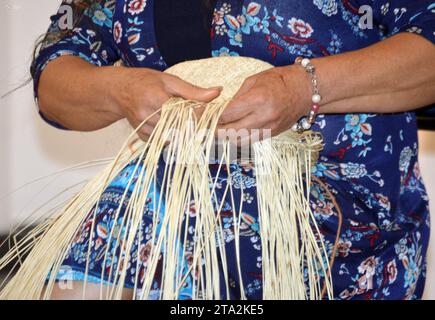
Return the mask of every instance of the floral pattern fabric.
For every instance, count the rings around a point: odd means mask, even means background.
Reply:
[[[322,133],[325,145],[313,174],[323,183],[313,182],[310,202],[330,255],[338,227],[337,203],[343,212],[343,221],[338,250],[332,274],[336,299],[416,299],[422,296],[426,272],[426,256],[429,234],[429,220],[428,199],[419,169],[416,120],[413,112],[392,114],[354,114],[320,115],[312,129]],[[264,60],[276,66],[292,64],[297,56],[322,57],[363,48],[401,32],[416,33],[435,43],[435,1],[379,0],[264,0],[252,1],[218,0],[211,24],[212,56],[249,56]],[[103,0],[87,9],[79,25],[58,41],[46,41],[35,63],[35,96],[40,74],[49,61],[63,55],[76,55],[98,66],[109,65],[120,59],[128,66],[163,70],[167,67],[159,51],[154,32],[153,0]],[[255,172],[251,163],[232,163],[230,174],[211,165],[212,172],[218,176],[218,196],[229,182],[235,190],[235,198],[243,204],[241,235],[243,282],[247,298],[261,299],[261,245],[259,231]],[[89,272],[92,277],[99,277],[105,269],[102,252],[109,252],[108,260],[117,258],[110,249],[116,245],[108,241],[110,231],[126,232],[119,229],[120,221],[115,221],[115,213],[126,187],[126,182],[134,173],[132,164],[125,168],[106,190],[100,202],[83,225],[75,240],[63,265],[74,270],[74,277],[80,280],[85,269],[87,251],[92,224],[90,219],[95,213],[96,219]],[[154,210],[153,199],[160,194],[157,189],[152,192],[144,214],[141,230],[143,237],[137,240],[131,254],[126,285],[132,287],[136,278],[141,279],[146,268]],[[231,207],[229,200],[224,207],[223,221],[226,245],[232,248],[234,238]],[[235,258],[230,255],[228,260],[231,289],[231,298],[240,298],[240,287]],[[367,12],[373,17],[373,27],[366,28],[362,20]],[[51,31],[59,30],[60,13],[52,17]],[[179,298],[189,298],[188,284]],[[158,297],[159,282],[155,281],[153,294]],[[324,190],[326,186],[337,202]],[[193,208],[189,218],[194,219],[195,213]],[[80,0],[67,0],[79,4]]]

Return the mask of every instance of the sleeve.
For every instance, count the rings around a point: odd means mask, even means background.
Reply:
[[[401,32],[409,32],[419,34],[435,44],[435,0],[372,0],[374,22],[378,24],[386,37],[394,35]]]
[[[115,1],[107,0],[101,0],[83,9],[84,2],[78,1],[65,0],[61,5],[57,14],[52,16],[50,25],[48,31],[32,64],[31,69],[36,103],[38,103],[38,90],[39,80],[42,72],[49,62],[61,56],[70,55],[79,57],[97,66],[105,66],[114,64],[119,58],[119,54],[112,33],[112,24]],[[61,126],[48,120],[40,113],[43,119],[55,127],[62,128]],[[77,15],[77,21],[74,23],[74,15]]]

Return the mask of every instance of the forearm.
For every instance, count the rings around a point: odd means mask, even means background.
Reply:
[[[435,102],[435,46],[420,36],[409,34],[400,34],[369,47],[359,50],[329,57],[313,59],[313,63],[316,67],[319,79],[319,88],[323,98],[321,113],[375,112],[380,113],[400,112],[411,110],[428,105]]]
[[[112,78],[116,73],[113,67],[97,67],[87,62],[80,58],[71,56],[63,56],[49,63],[41,75],[38,91],[39,95],[39,107],[44,116],[51,120],[56,122],[69,129],[83,131],[87,131],[96,130],[105,127],[122,118],[115,102],[111,97],[110,92],[114,82],[117,80]]]

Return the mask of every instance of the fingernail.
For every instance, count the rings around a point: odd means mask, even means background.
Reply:
[[[223,90],[223,86],[215,86],[217,87],[212,87],[208,89],[214,90],[217,90],[222,91]]]

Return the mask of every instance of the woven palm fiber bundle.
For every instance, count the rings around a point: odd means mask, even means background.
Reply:
[[[222,202],[216,199],[216,181],[210,173],[208,162],[214,145],[218,119],[228,103],[248,77],[273,67],[269,64],[256,59],[241,57],[220,57],[180,63],[165,71],[196,85],[203,87],[222,86],[223,90],[220,96],[205,106],[197,102],[174,98],[166,102],[159,111],[160,119],[148,141],[138,140],[133,132],[111,164],[95,177],[61,210],[42,223],[27,236],[14,244],[9,253],[0,259],[0,270],[24,256],[24,262],[20,259],[17,273],[9,280],[0,293],[0,299],[49,299],[60,268],[74,239],[83,223],[91,216],[93,223],[101,196],[107,187],[126,165],[137,164],[120,203],[127,202],[121,225],[128,229],[124,234],[108,231],[108,238],[123,250],[113,250],[121,254],[132,250],[136,239],[142,236],[140,227],[149,193],[156,185],[158,167],[164,166],[164,178],[160,183],[160,198],[155,200],[153,228],[148,260],[142,281],[137,280],[134,289],[136,299],[148,299],[152,291],[158,265],[161,265],[159,299],[178,299],[185,284],[189,280],[192,299],[222,299],[222,290],[229,296],[229,287],[226,263],[227,250],[234,250],[238,266],[241,299],[245,299],[239,244],[242,204],[235,201],[231,184],[226,185],[223,198],[232,199],[235,246],[226,248],[221,220]],[[255,142],[252,146],[254,169],[256,173],[260,231],[262,251],[262,279],[264,299],[319,299],[333,296],[329,260],[308,201],[311,182],[311,170],[322,147],[321,135],[313,132],[298,134],[288,131],[276,137]],[[101,283],[112,283],[108,290],[101,290],[100,299],[118,299],[122,296],[130,254],[125,254],[116,266],[113,259],[106,262],[106,268],[110,266],[110,275],[101,274]],[[225,168],[230,175],[231,146],[229,141],[224,141],[219,160],[219,169]],[[186,264],[185,230],[193,230],[194,246],[190,253],[191,264]],[[189,205],[195,203],[196,218],[193,222],[187,218]],[[89,237],[92,241],[96,237],[93,224]],[[194,110],[198,108],[203,108],[200,117]],[[162,153],[168,161],[160,162]],[[88,253],[86,276],[90,265]],[[121,215],[121,204],[115,215]]]

